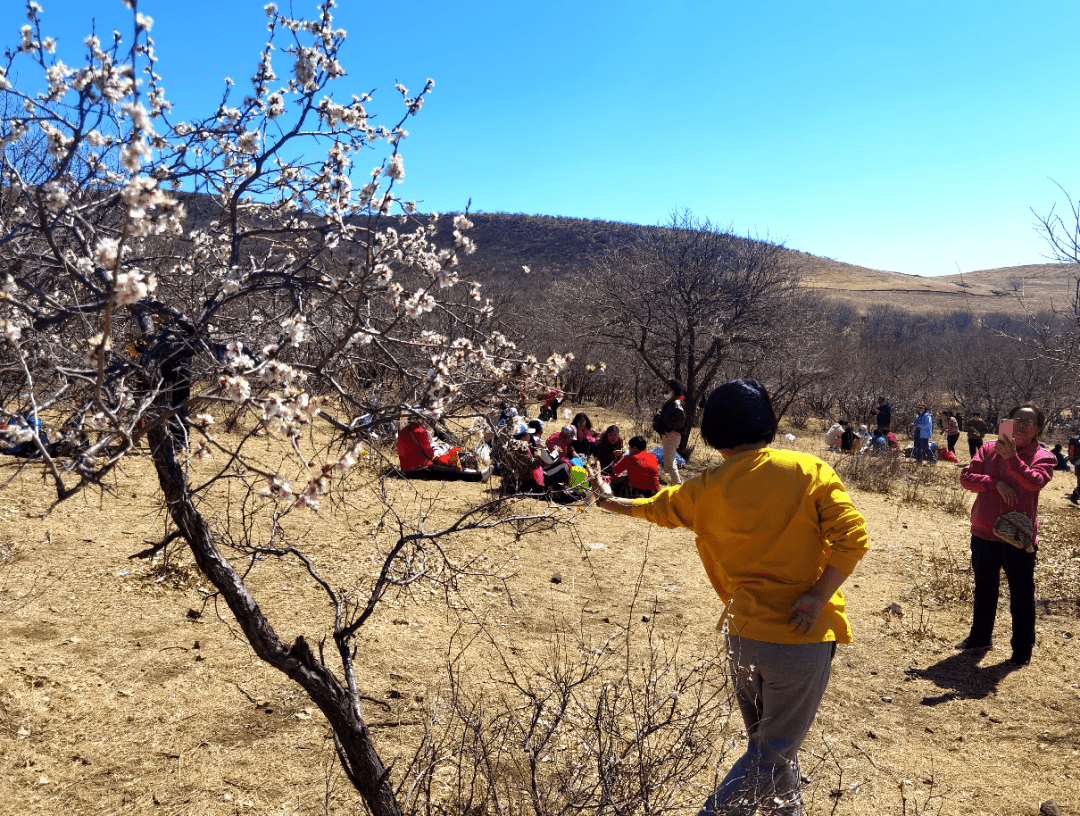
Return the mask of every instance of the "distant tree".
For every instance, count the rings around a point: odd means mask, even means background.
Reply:
[[[1062,187],[1067,203],[1067,213],[1063,216],[1054,206],[1045,216],[1034,212],[1038,222],[1038,226],[1050,249],[1050,257],[1058,262],[1076,265],[1073,269],[1074,285],[1070,301],[1057,307],[1054,312],[1060,320],[1055,326],[1041,325],[1037,344],[1043,353],[1072,366],[1073,373],[1080,367],[1080,206]]]
[[[783,330],[793,308],[799,308],[799,277],[782,245],[732,234],[686,211],[674,214],[667,225],[648,229],[639,241],[610,249],[595,259],[591,278],[596,292],[593,332],[599,339],[632,350],[659,385],[668,378],[679,379],[686,388],[686,405],[691,424],[696,419],[700,402],[723,373],[730,373],[739,362],[751,365]],[[688,437],[683,436],[683,452]]]

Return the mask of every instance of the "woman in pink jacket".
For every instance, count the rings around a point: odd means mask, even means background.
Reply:
[[[1015,423],[1012,439],[1003,435],[994,442],[983,445],[961,473],[961,486],[978,494],[971,512],[971,557],[975,582],[973,620],[969,636],[956,646],[960,650],[983,652],[991,648],[999,592],[1000,572],[1004,570],[1009,587],[1012,632],[1010,664],[1017,667],[1030,663],[1035,640],[1035,603],[1034,574],[1037,546],[1037,513],[1039,492],[1052,478],[1055,456],[1040,447],[1037,440],[1045,424],[1044,412],[1032,403],[1025,403],[1011,410],[1008,417]],[[1015,512],[1019,528],[1006,517]]]

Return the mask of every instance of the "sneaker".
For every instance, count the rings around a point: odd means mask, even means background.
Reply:
[[[967,638],[956,644],[955,648],[959,651],[972,653],[989,651],[992,647],[992,644],[978,645],[972,645],[970,642],[970,638]]]
[[[1068,496],[1067,500],[1074,504],[1080,505],[1080,498],[1075,493]]]
[[[1031,655],[1021,655],[1014,652],[1006,662],[1006,666],[1018,668],[1029,665],[1031,660]]]

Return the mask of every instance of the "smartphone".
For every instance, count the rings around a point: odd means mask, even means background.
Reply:
[[[1014,433],[1015,421],[1007,419],[999,421],[999,438],[1007,438],[1010,440],[1014,440]]]

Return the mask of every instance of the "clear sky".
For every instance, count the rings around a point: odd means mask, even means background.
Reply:
[[[377,90],[372,111],[398,116],[395,81],[417,91],[430,76],[437,84],[402,148],[407,178],[399,193],[437,211],[461,211],[469,200],[476,211],[560,215],[655,225],[683,207],[718,224],[783,242],[793,248],[872,268],[929,276],[1045,261],[1031,208],[1043,213],[1064,198],[1051,179],[1080,196],[1080,108],[1076,100],[1080,3],[1070,0],[1025,4],[1000,0],[873,2],[862,0],[623,0],[519,2],[514,0],[340,2],[334,20],[349,33],[342,61],[349,75],[338,94]],[[212,112],[228,75],[242,85],[253,72],[265,31],[264,0],[141,0],[138,10],[151,16],[165,89],[182,117]],[[58,55],[71,65],[94,17],[100,33],[131,30],[130,14],[120,0],[41,0],[45,32],[61,39]],[[0,2],[1,43],[14,45],[25,19],[18,0]],[[314,16],[315,2],[293,0],[294,13]],[[284,56],[274,66],[282,76],[290,66]]]

